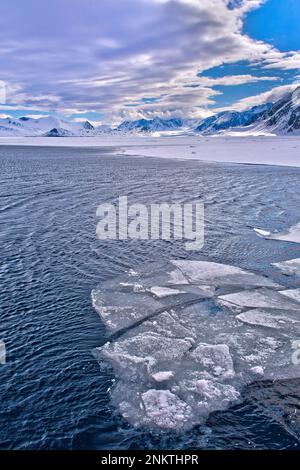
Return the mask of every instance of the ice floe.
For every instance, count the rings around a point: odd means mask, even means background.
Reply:
[[[255,228],[254,230],[257,234],[258,235],[264,238],[272,240],[285,241],[289,242],[300,243],[300,223],[298,223],[286,230],[281,232],[270,232]]]
[[[300,302],[300,290],[299,288],[297,289],[290,289],[282,291],[279,291],[280,294],[289,298],[296,301],[296,302]]]
[[[177,260],[179,261],[171,261],[182,273],[191,284],[204,284],[217,286],[232,285],[240,285],[252,287],[254,286],[277,287],[276,283],[267,278],[242,269],[238,267],[217,263],[204,261]]]
[[[207,375],[224,379],[233,378],[235,374],[233,364],[233,362],[228,346],[224,344],[213,345],[209,344],[205,344],[201,343],[194,349],[190,356],[194,359],[199,366],[199,369],[205,371]]]
[[[296,317],[291,315],[289,316],[285,314],[279,314],[272,311],[267,311],[258,309],[254,309],[243,313],[237,316],[238,319],[243,322],[252,325],[259,326],[263,326],[268,328],[272,328],[284,330],[286,327],[291,328],[297,328],[297,330],[300,334],[300,316]]]
[[[96,349],[95,353],[100,362],[110,364],[117,380],[110,392],[112,403],[123,417],[134,426],[143,426],[153,429],[170,429],[183,430],[205,421],[211,412],[225,409],[240,400],[244,386],[257,380],[291,378],[300,377],[300,370],[292,362],[292,344],[300,338],[300,289],[289,289],[279,285],[269,278],[237,267],[212,262],[176,260],[166,264],[149,266],[104,283],[92,292],[93,303],[112,336],[105,345]]]
[[[261,308],[278,309],[299,311],[299,304],[286,298],[288,295],[283,296],[282,294],[270,289],[262,288],[258,289],[250,290],[219,296],[217,300],[220,305],[235,312],[240,312],[245,309],[252,308]]]
[[[298,259],[294,259],[286,261],[275,263],[273,263],[273,265],[280,269],[284,274],[292,276],[294,275],[296,276],[300,276],[300,258],[296,258]]]

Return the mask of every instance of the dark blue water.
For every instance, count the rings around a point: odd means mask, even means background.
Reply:
[[[114,156],[100,149],[79,149],[0,147],[0,236],[1,240],[0,265],[0,340],[6,341],[7,365],[0,365],[0,449],[141,449],[162,448],[197,449],[300,448],[299,380],[276,383],[255,384],[244,390],[244,402],[224,412],[212,414],[206,425],[183,434],[164,433],[155,435],[139,429],[134,429],[120,418],[110,404],[108,389],[113,378],[109,370],[101,370],[92,353],[93,348],[104,344],[108,336],[100,319],[92,308],[90,293],[98,283],[145,263],[181,258],[202,259],[233,264],[267,274],[272,270],[272,277],[290,287],[299,287],[299,280],[285,277],[271,267],[269,263],[300,257],[300,245],[266,240],[254,235],[253,228],[282,229],[299,222],[300,184],[300,170],[292,168],[245,165],[226,165]],[[95,235],[97,204],[115,200],[120,195],[128,195],[129,201],[142,203],[169,202],[186,202],[203,196],[205,202],[205,247],[198,253],[186,252],[182,242],[98,241]]]

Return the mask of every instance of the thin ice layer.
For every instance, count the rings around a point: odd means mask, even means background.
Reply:
[[[266,289],[262,288],[262,289],[249,290],[221,296],[218,297],[218,304],[235,312],[240,312],[245,309],[254,308],[264,308],[286,310],[299,311],[300,307],[298,303],[287,298],[283,295],[270,289]]]
[[[103,321],[110,331],[114,332],[130,326],[141,320],[146,318],[163,307],[164,306],[152,297],[140,292],[138,295],[133,295],[137,292],[118,292],[115,288],[114,292],[97,289],[92,292],[92,301],[95,309],[101,317]]]
[[[172,262],[192,284],[204,284],[217,286],[240,285],[251,287],[258,287],[262,286],[276,288],[279,286],[271,280],[264,276],[258,275],[234,266],[211,262],[202,261],[177,260]]]
[[[282,331],[294,329],[294,332],[300,332],[300,316],[294,313],[294,315],[290,313],[283,312],[279,314],[278,312],[259,309],[253,309],[245,312],[237,316],[237,319],[241,321],[250,325],[257,326],[262,326],[268,328],[272,328],[277,329]]]

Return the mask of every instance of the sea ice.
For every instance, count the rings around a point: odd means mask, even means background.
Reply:
[[[164,287],[155,286],[150,288],[150,292],[156,296],[158,298],[162,298],[167,297],[173,295],[183,294],[185,292],[180,290]]]
[[[264,238],[272,240],[285,241],[289,242],[300,243],[300,223],[299,223],[295,225],[284,231],[280,232],[275,232],[273,233],[259,229],[254,229],[257,234],[258,235]]]
[[[300,290],[299,288],[297,289],[292,289],[281,291],[280,290],[280,294],[285,296],[289,298],[298,302],[300,302]],[[299,314],[300,312],[300,304],[299,306]]]
[[[235,312],[242,312],[242,310],[252,308],[263,308],[287,310],[299,311],[299,304],[288,299],[279,293],[270,289],[262,288],[251,290],[238,292],[236,293],[219,296],[217,300],[219,305]]]
[[[262,377],[264,376],[264,369],[262,367],[258,366],[256,367],[254,367],[249,370],[254,373],[256,375]]]
[[[291,360],[294,341],[298,340],[300,333],[300,289],[288,289],[275,283],[272,279],[232,266],[208,262],[178,260],[164,265],[153,265],[104,283],[93,292],[94,305],[104,322],[114,334],[109,342],[97,350],[98,359],[109,363],[112,367],[117,380],[111,391],[112,403],[126,420],[133,425],[167,429],[183,430],[205,421],[211,412],[224,409],[240,400],[240,393],[244,386],[258,380],[268,379],[275,380],[300,377],[300,373]]]
[[[162,382],[167,381],[173,378],[174,376],[174,372],[172,371],[162,371],[155,373],[151,375],[155,382]]]
[[[142,394],[142,402],[145,409],[146,418],[148,416],[150,424],[156,424],[158,427],[168,429],[177,429],[181,427],[192,418],[192,408],[188,405],[177,396],[168,390],[161,390],[151,389]]]
[[[108,327],[110,331],[114,332],[130,326],[143,319],[146,318],[156,311],[160,310],[164,306],[156,300],[142,293],[120,292],[114,291],[113,294],[109,291],[98,289],[92,291],[92,300],[94,308],[98,312],[106,326]]]
[[[293,275],[300,276],[300,258],[296,258],[298,259],[294,259],[277,263],[273,263],[273,265],[280,269],[284,274],[289,275]]]
[[[112,343],[107,343],[102,349],[103,356],[110,360],[119,375],[126,374],[127,378],[140,376],[144,377],[145,373],[152,374],[162,370],[169,370],[169,366],[180,361],[187,351],[191,350],[192,344],[191,339],[179,339],[166,337],[152,332],[146,332],[126,339],[118,340]]]
[[[241,321],[250,325],[260,326],[282,330],[287,327],[296,329],[300,334],[300,316],[299,320],[287,315],[275,313],[274,312],[256,309],[244,312],[236,317]]]
[[[235,374],[233,363],[228,346],[224,344],[214,345],[202,343],[197,346],[190,355],[197,363],[201,371],[205,371],[206,375],[210,375],[219,379],[224,379],[233,378]]]
[[[260,287],[260,286],[276,288],[279,287],[274,282],[266,277],[244,270],[238,267],[213,262],[201,261],[177,260],[172,262],[192,284],[202,284],[218,286],[239,285],[246,287]]]

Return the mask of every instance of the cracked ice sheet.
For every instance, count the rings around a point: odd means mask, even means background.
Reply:
[[[273,240],[292,242],[296,243],[300,243],[300,223],[298,223],[286,230],[281,232],[275,232],[273,233],[259,229],[254,229],[258,236],[260,236],[266,239]]]
[[[168,302],[173,306],[162,311],[154,310],[153,316],[145,315],[146,307],[139,318],[143,320],[132,324],[116,336],[114,341],[97,350],[99,359],[110,363],[118,380],[111,393],[112,402],[124,418],[133,425],[153,428],[186,429],[205,421],[211,412],[224,409],[240,400],[240,392],[244,386],[256,380],[299,377],[299,370],[291,362],[292,342],[299,338],[295,327],[300,304],[277,292],[278,286],[269,279],[234,267],[205,262],[206,273],[204,279],[198,261],[192,266],[196,273],[195,284],[170,285],[170,266],[158,270],[158,283],[154,267],[105,284],[101,293],[101,300],[105,291],[105,301],[115,300],[119,292],[135,299],[128,301],[128,306],[137,304],[140,309],[149,299],[154,300],[151,287],[161,287],[184,291],[201,288],[211,288],[210,281],[215,286],[224,285],[231,294],[221,296],[217,299],[211,298],[215,288],[208,295],[187,301],[179,294],[167,296]],[[225,309],[220,308],[219,300],[232,295],[238,304],[238,311],[249,310],[247,303],[254,304],[255,312],[259,313],[259,303],[268,305],[263,321],[273,321],[271,329],[269,323],[262,324],[261,316],[257,324],[243,321]],[[118,332],[118,322],[123,325],[129,310],[120,310],[114,318]],[[256,289],[257,284],[264,280],[269,288]],[[241,279],[246,282],[244,291],[235,292],[241,287]],[[161,420],[155,410],[157,406],[165,419]],[[191,276],[185,272],[182,279],[191,280]],[[275,310],[268,309],[276,304]]]
[[[163,305],[154,299],[144,294],[134,295],[132,293],[120,292],[111,292],[98,289],[92,291],[92,302],[95,309],[99,314],[104,322],[111,332],[115,332],[124,328],[128,327],[145,318],[163,307]]]
[[[300,311],[300,306],[298,302],[287,298],[288,297],[270,289],[262,288],[261,289],[257,289],[238,292],[236,293],[219,296],[217,299],[218,304],[222,307],[226,308],[235,312],[242,312],[242,310],[252,308],[264,308],[285,310]]]
[[[272,328],[284,331],[290,332],[291,336],[295,333],[300,334],[300,317],[298,313],[293,312],[284,312],[278,313],[278,311],[270,311],[258,309],[254,309],[245,312],[237,316],[239,320],[250,325],[257,326],[262,326],[268,328]]]
[[[218,286],[231,286],[256,287],[264,286],[265,287],[278,288],[278,285],[271,280],[264,276],[258,275],[234,266],[217,263],[213,262],[201,261],[177,260],[171,262],[183,273],[184,277],[188,279],[191,284],[204,284]]]
[[[296,276],[300,276],[300,258],[296,258],[298,259],[294,259],[286,261],[275,263],[273,263],[273,265],[280,269],[284,274],[292,276],[294,275]]]
[[[290,289],[288,290],[280,291],[280,294],[287,297],[300,303],[300,289]],[[299,313],[300,311],[300,304],[299,306]]]

